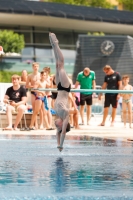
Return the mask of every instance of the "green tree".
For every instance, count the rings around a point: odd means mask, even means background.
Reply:
[[[14,53],[12,52],[18,53],[22,52],[21,51],[24,47],[25,46],[24,37],[23,35],[19,35],[19,34],[12,32],[14,31],[2,30],[4,31],[0,30],[0,46],[2,46],[5,53],[9,52]]]
[[[89,5],[93,7],[97,7],[106,8],[113,8],[113,4],[112,6],[107,0],[87,0],[89,1]]]
[[[133,0],[116,0],[123,5],[126,10],[133,11]]]
[[[108,8],[112,8],[114,6],[112,5],[106,0],[49,0],[49,2],[63,3],[77,5],[89,6],[96,7]],[[48,0],[43,0],[46,1]]]
[[[50,2],[61,3],[68,4],[81,5],[88,5],[88,0],[43,0],[46,2]]]
[[[11,82],[11,76],[15,74],[21,75],[21,72],[7,71],[2,71],[4,70],[0,71],[0,82],[4,82],[9,83]]]
[[[102,32],[92,32],[94,33],[88,32],[87,35],[98,36],[104,36],[106,35]]]

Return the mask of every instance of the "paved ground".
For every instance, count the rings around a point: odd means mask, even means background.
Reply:
[[[122,122],[121,123],[121,118],[119,114],[116,118],[116,121],[114,127],[110,127],[110,121],[109,117],[107,118],[106,125],[104,126],[98,126],[100,123],[102,119],[102,116],[96,116],[91,118],[90,125],[82,125],[80,130],[70,129],[72,130],[68,133],[66,134],[71,135],[86,135],[96,137],[106,138],[115,139],[126,140],[129,138],[133,139],[133,129],[129,128],[129,124],[127,122],[127,128],[124,128],[124,126]],[[3,135],[3,134],[12,135],[55,135],[55,130],[49,131],[44,130],[22,131],[6,131],[0,130],[0,134]]]

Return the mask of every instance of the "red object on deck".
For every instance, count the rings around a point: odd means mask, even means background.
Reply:
[[[0,52],[3,52],[3,48],[4,47],[0,46]]]

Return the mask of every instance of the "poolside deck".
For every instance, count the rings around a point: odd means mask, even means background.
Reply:
[[[116,118],[116,121],[114,127],[110,127],[110,121],[109,117],[107,118],[106,125],[104,126],[98,126],[100,123],[102,119],[102,116],[96,116],[91,118],[90,125],[86,125],[80,126],[81,128],[80,130],[76,130],[72,128],[70,132],[67,133],[67,135],[86,135],[92,137],[97,137],[111,139],[127,140],[129,138],[133,139],[133,129],[129,128],[129,124],[127,122],[127,128],[124,128],[124,126],[122,122],[121,121],[121,117],[119,114]],[[14,135],[22,136],[27,135],[31,136],[36,135],[40,136],[47,135],[55,135],[55,130],[50,131],[42,130],[24,131],[6,131],[0,130],[0,134],[3,135],[7,135],[8,137],[12,137],[10,136]]]

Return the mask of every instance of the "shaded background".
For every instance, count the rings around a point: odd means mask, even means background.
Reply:
[[[127,74],[130,76],[130,84],[133,84],[133,38],[129,36],[114,36],[110,35],[102,36],[95,36],[79,35],[77,43],[76,56],[74,71],[73,76],[73,80],[75,83],[77,75],[80,71],[81,71],[86,67],[88,67],[96,73],[96,81],[97,85],[102,85],[102,84],[104,80],[104,74],[102,68],[106,65],[110,65],[114,70],[118,72],[122,75]],[[102,53],[101,50],[101,45],[105,40],[109,40],[113,42],[115,46],[113,53],[107,56]]]

